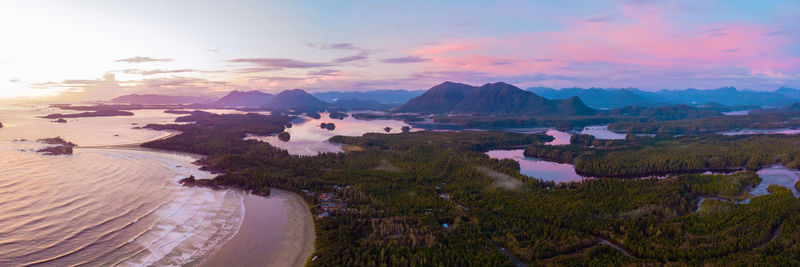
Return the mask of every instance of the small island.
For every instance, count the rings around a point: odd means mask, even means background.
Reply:
[[[168,109],[170,110],[165,110],[164,113],[171,114],[191,114],[192,112],[193,111],[183,110]]]
[[[182,179],[178,181],[181,185],[189,187],[198,187],[209,188],[213,190],[221,190],[225,188],[221,186],[216,184],[215,184],[213,180],[209,179],[197,179],[192,175],[190,176]]]
[[[36,151],[45,155],[71,155],[73,152],[73,148],[77,146],[76,144],[69,142],[65,140],[60,137],[53,138],[48,138],[36,140],[39,142],[50,145],[54,145],[41,149]]]
[[[333,119],[337,119],[342,120],[350,115],[347,114],[342,112],[334,111],[332,111],[329,115],[330,118]]]
[[[393,129],[390,127],[385,127],[384,130],[384,131],[388,133]]]
[[[306,113],[307,116],[314,119],[321,119],[321,115],[319,113],[315,112],[310,112]]]
[[[320,128],[330,130],[334,130],[335,128],[335,124],[333,123],[321,123],[320,126]]]
[[[277,135],[277,136],[280,141],[287,142],[289,141],[291,137],[289,133],[287,132],[282,132]]]
[[[115,110],[103,110],[101,111],[91,111],[79,113],[67,114],[59,114],[61,113],[51,114],[46,116],[42,116],[41,118],[50,119],[79,118],[88,117],[101,117],[124,116],[132,116],[135,114],[129,111]]]

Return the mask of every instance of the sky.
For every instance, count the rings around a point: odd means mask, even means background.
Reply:
[[[174,95],[220,96],[231,90],[259,90],[273,93],[297,87],[312,92],[387,89],[426,89],[445,81],[461,82],[475,85],[503,81],[521,87],[569,87],[638,88],[643,90],[734,87],[755,90],[774,90],[782,86],[800,89],[800,1],[669,1],[647,0],[604,1],[330,1],[150,1],[73,1],[5,0],[0,2],[0,98],[51,98],[65,100],[100,100],[131,93],[150,93]]]

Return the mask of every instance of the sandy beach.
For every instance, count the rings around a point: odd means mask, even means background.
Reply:
[[[306,203],[300,196],[284,190],[272,189],[271,196],[263,197],[245,193],[244,197],[245,217],[240,229],[234,236],[217,251],[200,262],[199,266],[303,266],[313,251],[314,235],[314,227],[312,217]]]

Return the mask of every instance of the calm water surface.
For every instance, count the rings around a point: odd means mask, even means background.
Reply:
[[[783,186],[791,190],[795,197],[800,196],[794,185],[800,180],[798,176],[798,170],[789,169],[780,165],[771,165],[756,172],[763,181],[749,191],[754,196],[770,194],[767,189],[769,186],[774,184]]]
[[[566,164],[544,161],[537,158],[525,157],[523,149],[518,149],[516,150],[493,150],[486,153],[488,155],[492,158],[501,159],[512,159],[520,163],[520,173],[547,181],[552,181],[557,183],[562,182],[580,181],[585,178],[576,173],[574,167],[570,164]]]
[[[315,119],[304,116],[298,116],[298,119],[292,122],[293,126],[284,130],[292,136],[288,142],[278,140],[277,136],[258,136],[252,135],[246,138],[263,141],[267,142],[274,146],[285,149],[292,155],[316,155],[321,152],[342,152],[341,145],[332,143],[327,141],[330,137],[337,135],[352,136],[360,136],[366,133],[386,133],[384,127],[391,127],[390,133],[400,133],[403,126],[410,126],[404,122],[396,120],[362,120],[356,119],[350,116],[344,119],[331,119],[328,113],[321,113],[321,119]],[[320,123],[334,123],[336,129],[332,130],[322,129]],[[412,131],[417,131],[420,129],[412,129]]]
[[[614,140],[625,139],[626,134],[618,133],[608,130],[608,125],[599,125],[597,126],[589,126],[585,127],[579,131],[575,131],[565,132],[550,128],[516,128],[502,129],[501,131],[520,133],[544,133],[555,138],[552,142],[545,143],[549,145],[566,145],[570,144],[570,139],[573,134],[586,134],[591,135],[598,139],[603,139]]]

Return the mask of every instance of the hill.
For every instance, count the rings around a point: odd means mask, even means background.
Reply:
[[[328,103],[318,99],[305,91],[300,89],[295,89],[291,90],[286,90],[274,96],[269,102],[261,107],[272,109],[289,109],[301,111],[315,111],[325,109],[328,105]]]
[[[397,106],[391,104],[381,103],[374,100],[345,99],[338,99],[332,103],[340,109],[353,111],[358,110],[387,110]]]
[[[694,89],[678,90],[661,90],[654,93],[661,96],[668,102],[674,104],[704,104],[710,102],[716,102],[723,105],[730,106],[756,105],[761,106],[782,106],[789,105],[797,101],[796,100],[777,92],[770,92],[741,90],[731,87],[726,87],[722,88],[705,90]]]
[[[591,88],[587,89],[579,88],[566,88],[558,90],[544,87],[533,87],[526,90],[550,99],[566,99],[577,96],[585,102],[590,107],[601,109],[607,109],[618,108],[632,105],[635,106],[653,106],[666,104],[660,97],[651,93],[645,92],[632,88],[621,89],[611,88],[604,89],[598,88]]]
[[[411,99],[424,93],[424,90],[416,90],[412,91],[408,90],[372,90],[370,91],[334,91],[313,93],[314,96],[321,100],[331,103],[338,101],[345,100],[373,101],[384,104],[392,104],[399,105],[405,103]]]
[[[120,96],[110,100],[112,102],[118,103],[139,104],[183,104],[202,103],[206,103],[210,101],[210,99],[202,97],[186,96],[161,95],[155,94],[129,94],[127,95]]]
[[[550,100],[503,82],[492,83],[477,87],[459,83],[445,82],[430,89],[420,96],[413,99],[393,111],[397,112],[436,113],[446,113],[450,112],[461,113],[494,114],[537,115],[590,115],[597,112],[588,107],[577,97],[561,100]]]
[[[257,91],[231,91],[230,93],[210,104],[215,106],[226,107],[260,107],[271,101],[274,95]]]
[[[800,90],[789,88],[781,88],[775,91],[762,91],[740,90],[732,87],[704,90],[695,89],[671,90],[661,90],[653,92],[647,92],[632,88],[620,89],[608,88],[604,89],[598,88],[571,88],[555,89],[543,87],[533,87],[526,89],[549,99],[565,99],[575,96],[579,97],[591,107],[605,109],[619,108],[627,106],[657,106],[683,104],[697,106],[702,106],[711,104],[732,107],[761,106],[776,107],[789,105],[800,100]]]

